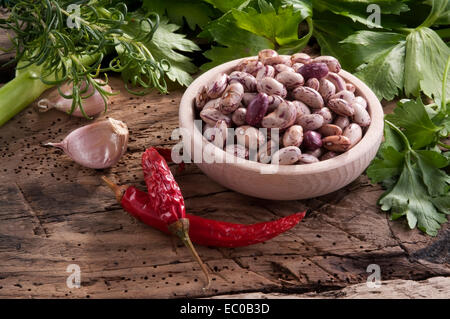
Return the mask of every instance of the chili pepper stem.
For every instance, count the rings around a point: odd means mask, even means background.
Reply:
[[[124,194],[128,187],[127,185],[122,185],[120,186],[116,184],[105,176],[101,176],[102,180],[112,189],[115,194],[116,198],[119,203],[121,203],[122,198]]]
[[[190,239],[189,234],[189,219],[185,218],[181,218],[168,226],[169,231],[170,231],[179,238],[180,238],[183,243],[190,251],[195,260],[197,261],[201,268],[206,278],[207,285],[206,285],[205,289],[209,288],[211,282],[208,270],[206,266],[198,254]]]

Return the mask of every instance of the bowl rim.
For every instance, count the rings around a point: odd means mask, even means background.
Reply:
[[[371,117],[371,123],[362,139],[356,145],[346,152],[327,160],[309,164],[301,165],[278,165],[261,163],[244,159],[240,159],[218,147],[214,146],[214,156],[221,156],[227,158],[225,164],[248,171],[258,172],[275,170],[277,175],[302,175],[322,172],[327,171],[350,164],[371,150],[374,144],[380,143],[383,134],[384,120],[384,114],[382,106],[380,102],[372,90],[363,82],[355,76],[345,70],[341,70],[338,74],[346,81],[355,85],[357,92],[366,99],[368,104],[367,108]],[[179,112],[179,120],[180,128],[185,129],[189,132],[193,132],[195,136],[189,135],[189,141],[183,141],[183,143],[190,143],[197,147],[203,147],[205,142],[212,145],[203,135],[194,124],[195,117],[194,104],[194,98],[203,86],[217,74],[223,72],[227,73],[241,61],[250,58],[255,58],[255,56],[242,58],[230,61],[217,66],[198,76],[188,87],[181,98]],[[201,165],[206,163],[195,163]],[[197,145],[200,141],[202,145]],[[218,164],[216,162],[208,164]]]

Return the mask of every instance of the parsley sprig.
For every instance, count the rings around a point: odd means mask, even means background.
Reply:
[[[450,177],[446,172],[450,162],[449,146],[440,140],[449,136],[450,132],[450,113],[447,107],[446,94],[446,81],[450,65],[450,56],[447,61],[444,73],[442,87],[442,101],[440,105],[432,104],[425,106],[420,98],[400,101],[393,114],[385,115],[385,141],[381,146],[377,156],[367,170],[367,174],[373,183],[381,182],[388,190],[380,197],[379,203],[383,211],[391,211],[392,220],[405,216],[411,229],[417,227],[422,231],[435,237],[441,225],[447,221],[446,214],[450,214]]]

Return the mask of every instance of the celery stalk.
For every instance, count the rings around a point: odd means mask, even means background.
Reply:
[[[40,79],[40,67],[31,66],[18,71],[15,78],[0,88],[0,127],[13,117],[20,112],[41,95],[46,90],[53,86],[44,84]],[[99,55],[93,55],[91,56],[82,56],[80,59],[83,65],[87,66],[98,60]],[[46,79],[53,80],[55,76],[52,76]]]

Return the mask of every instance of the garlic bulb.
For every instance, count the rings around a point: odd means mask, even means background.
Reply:
[[[47,91],[37,103],[38,110],[41,112],[45,112],[53,108],[67,113],[71,110],[72,104],[72,99],[67,99],[60,95],[57,86]],[[93,93],[93,95],[87,98],[82,100],[83,109],[88,117],[94,116],[102,112],[105,108],[104,100],[98,91],[93,92],[93,88],[91,85],[85,93],[81,95],[87,96]],[[72,93],[73,83],[68,84],[66,83],[60,86],[61,92],[66,95],[71,95]],[[78,117],[84,117],[79,107],[76,108],[71,115]],[[106,91],[110,93],[112,92],[111,87],[107,85],[101,87]],[[100,79],[95,79],[95,82],[102,83]],[[82,89],[86,85],[83,81]]]
[[[124,122],[109,118],[110,119],[100,121],[84,126],[73,131],[60,143],[47,143],[46,145],[57,147],[61,149],[77,163],[88,168],[101,169],[110,167],[117,163],[125,152],[127,148],[128,138],[129,134],[127,126]]]

